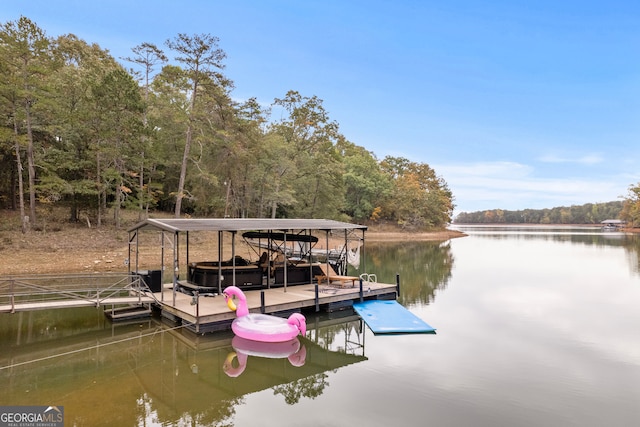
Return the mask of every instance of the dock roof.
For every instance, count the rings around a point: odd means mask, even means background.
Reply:
[[[243,231],[254,230],[258,231],[267,230],[279,230],[283,231],[294,230],[350,230],[357,229],[366,230],[367,226],[325,219],[299,219],[245,218],[202,218],[198,219],[190,218],[187,219],[183,218],[177,219],[148,219],[137,224],[128,230],[130,232],[146,228],[153,228],[171,232],[204,231]]]
[[[625,221],[617,219],[609,219],[601,221],[601,224],[621,224],[619,225],[625,224]]]

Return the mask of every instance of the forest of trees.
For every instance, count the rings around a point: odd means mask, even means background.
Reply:
[[[613,201],[613,202],[578,205],[567,207],[556,207],[548,209],[529,209],[513,211],[497,209],[467,213],[465,212],[458,214],[453,223],[463,224],[598,224],[605,219],[624,219],[622,212],[627,202]]]
[[[378,160],[373,153],[345,139],[317,96],[305,96],[292,89],[267,107],[252,98],[239,103],[232,98],[233,82],[224,72],[226,54],[219,46],[219,39],[208,34],[190,35],[180,34],[164,43],[167,51],[149,42],[132,47],[131,57],[116,60],[104,49],[70,34],[52,38],[25,16],[0,26],[0,108],[3,119],[0,129],[0,208],[20,210],[24,230],[38,225],[37,207],[50,206],[68,208],[69,220],[99,226],[107,220],[119,226],[122,209],[135,210],[142,219],[152,211],[170,212],[176,216],[328,218],[357,222],[384,221],[410,228],[441,228],[451,220],[454,199],[445,181],[428,165],[393,156]],[[273,121],[269,113],[275,107],[283,117]]]

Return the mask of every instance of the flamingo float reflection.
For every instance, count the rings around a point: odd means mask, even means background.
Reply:
[[[297,337],[285,342],[262,342],[250,340],[235,336],[232,341],[232,346],[234,351],[229,353],[226,358],[223,365],[223,371],[230,377],[234,378],[239,376],[243,373],[247,366],[248,356],[252,356],[275,359],[287,358],[293,367],[302,367],[306,360],[306,347],[300,343]],[[234,366],[234,359],[237,359],[237,366]]]

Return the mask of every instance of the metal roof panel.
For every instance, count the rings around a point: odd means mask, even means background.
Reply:
[[[137,224],[128,230],[130,232],[145,228],[155,228],[172,232],[199,231],[243,231],[254,230],[258,231],[275,230],[283,231],[298,230],[338,230],[359,229],[366,230],[367,226],[325,219],[287,219],[243,218],[195,218],[165,219],[151,218]]]

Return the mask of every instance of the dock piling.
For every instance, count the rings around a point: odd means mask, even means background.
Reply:
[[[195,329],[196,327],[196,333],[200,333],[200,304],[199,291],[195,290],[196,310],[196,324]]]

